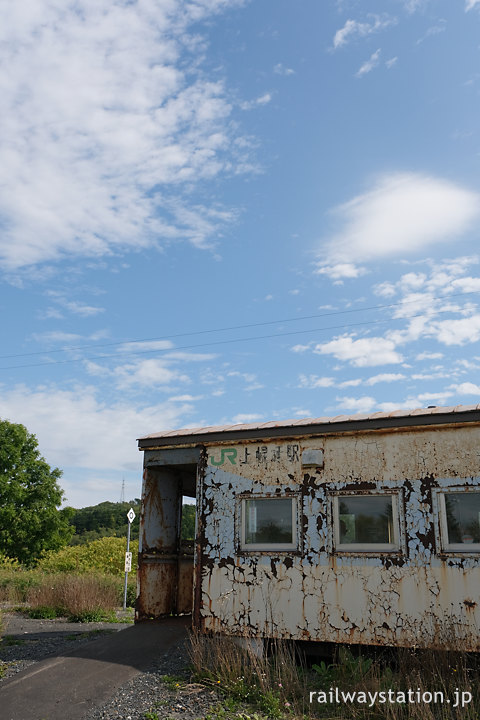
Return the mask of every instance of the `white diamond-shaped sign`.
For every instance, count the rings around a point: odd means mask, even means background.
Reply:
[[[131,507],[127,514],[127,516],[129,523],[132,523],[136,516],[134,511]]]

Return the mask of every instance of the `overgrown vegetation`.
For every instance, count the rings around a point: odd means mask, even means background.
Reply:
[[[51,618],[59,616],[65,616],[72,622],[89,622],[116,619],[114,611],[119,605],[121,586],[113,577],[105,575],[71,575],[63,573],[59,575],[44,576],[39,585],[30,588],[26,597],[29,608],[29,617]]]
[[[55,552],[46,553],[35,568],[26,568],[16,561],[4,557],[0,559],[0,600],[15,605],[24,605],[33,616],[48,618],[63,616],[82,622],[115,619],[113,610],[122,606],[124,585],[124,557],[126,540],[121,538],[104,538],[93,543],[74,547],[67,547]],[[127,606],[134,606],[136,592],[136,583],[135,572],[129,574],[127,590]],[[134,541],[131,545],[136,562],[136,546]]]
[[[85,573],[93,571],[121,576],[124,571],[124,564],[127,538],[105,537],[82,545],[68,546],[58,551],[45,553],[37,564],[37,569],[51,572]],[[137,570],[138,540],[130,542],[130,550],[132,554],[132,573]]]
[[[15,605],[24,605],[32,616],[47,618],[66,616],[73,620],[85,621],[114,620],[113,610],[122,606],[124,586],[124,570],[127,524],[122,524],[130,507],[134,507],[137,517],[135,521],[138,529],[139,506],[132,503],[104,503],[76,512],[77,527],[81,530],[82,539],[78,543],[41,552],[36,559],[24,564],[17,558],[0,553],[0,601]],[[132,570],[129,574],[127,588],[127,607],[134,607],[136,592],[136,577],[138,550],[138,538],[130,541],[132,556]],[[182,520],[182,539],[193,540],[195,523],[195,505],[184,505]],[[106,536],[87,541],[88,533],[101,534],[107,526],[119,533],[125,531],[123,536]],[[94,525],[104,521],[104,526]]]
[[[208,637],[192,634],[190,654],[195,678],[206,685],[217,688],[223,699],[220,706],[213,711],[209,720],[224,718],[270,718],[278,720],[285,718],[320,718],[332,720],[366,720],[386,718],[390,720],[476,720],[480,715],[480,696],[479,659],[455,648],[442,651],[405,649],[376,651],[352,649],[340,646],[331,660],[318,661],[309,667],[298,659],[292,645],[281,641],[274,641],[267,656],[258,656],[248,644],[243,648],[227,637]]]

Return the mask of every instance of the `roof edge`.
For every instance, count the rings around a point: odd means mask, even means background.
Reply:
[[[289,437],[293,435],[312,435],[354,431],[363,429],[368,430],[422,426],[469,422],[480,422],[480,405],[460,406],[420,408],[413,410],[399,410],[388,413],[380,412],[371,414],[343,415],[332,417],[309,418],[257,424],[240,424],[228,426],[213,426],[167,431],[138,438],[139,450],[171,446],[233,441]]]

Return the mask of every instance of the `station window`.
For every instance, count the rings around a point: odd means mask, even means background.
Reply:
[[[273,550],[277,551],[297,549],[297,501],[295,497],[265,497],[261,498],[241,499],[241,537],[240,546],[242,550]]]
[[[335,549],[341,551],[360,552],[396,551],[400,549],[399,538],[398,499],[396,494],[341,494],[333,496],[333,516]]]
[[[441,526],[442,550],[462,551],[466,552],[471,551],[480,552],[480,491],[447,492],[439,494]]]

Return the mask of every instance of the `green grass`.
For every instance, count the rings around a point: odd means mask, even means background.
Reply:
[[[62,610],[54,607],[46,606],[38,606],[31,609],[26,612],[29,617],[33,619],[54,619],[63,615]]]

